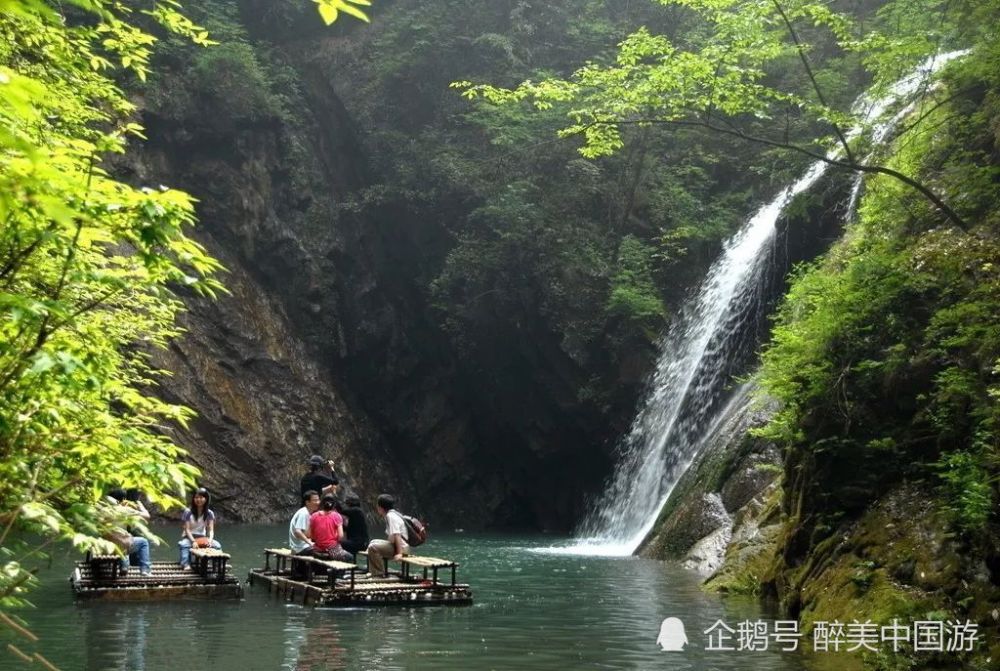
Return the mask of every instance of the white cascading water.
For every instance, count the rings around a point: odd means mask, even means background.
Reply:
[[[830,166],[817,160],[803,176],[755,213],[727,243],[695,295],[687,303],[660,344],[660,357],[644,404],[622,444],[617,467],[600,500],[581,527],[577,544],[547,550],[551,552],[611,556],[631,556],[650,532],[671,491],[710,436],[720,414],[726,411],[732,378],[746,358],[746,347],[757,348],[752,335],[765,300],[764,287],[778,218],[791,199],[810,188]],[[917,102],[911,102],[887,120],[882,119],[888,110],[926,87],[929,77],[947,62],[968,52],[962,51],[935,56],[890,88],[886,95],[876,100],[862,95],[854,109],[863,113],[866,125],[852,130],[846,137],[853,140],[866,128],[874,144],[882,143]],[[860,191],[860,178],[852,191],[850,213]]]

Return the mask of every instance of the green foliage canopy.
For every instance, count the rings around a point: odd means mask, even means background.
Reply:
[[[528,80],[513,89],[464,81],[452,83],[471,99],[482,97],[495,104],[528,103],[543,111],[558,105],[568,108],[570,123],[559,132],[564,136],[581,135],[584,141],[580,151],[586,157],[606,156],[623,148],[623,127],[660,125],[701,127],[717,133],[804,153],[853,170],[889,174],[918,190],[955,224],[966,229],[966,222],[935,193],[903,172],[858,160],[856,144],[848,141],[845,129],[864,125],[866,110],[830,97],[824,86],[838,79],[823,67],[838,64],[847,57],[858,61],[873,81],[872,89],[876,95],[946,44],[968,44],[968,20],[990,3],[972,1],[953,8],[949,2],[914,3],[903,0],[887,4],[873,21],[866,23],[832,10],[828,4],[806,0],[657,0],[662,4],[682,7],[696,13],[707,29],[676,41],[641,28],[621,42],[614,62],[589,62],[567,78],[550,77],[537,81]],[[803,119],[821,129],[812,143],[791,142],[781,118]],[[807,85],[790,85],[776,74],[798,59],[807,77]],[[826,135],[835,136],[843,158],[825,156],[832,147]]]
[[[161,374],[151,363],[151,352],[180,333],[175,317],[182,308],[178,290],[214,297],[223,288],[215,276],[222,268],[187,232],[194,223],[194,203],[187,194],[166,188],[136,188],[113,178],[105,164],[108,156],[125,152],[128,137],[143,138],[134,107],[118,84],[131,76],[146,82],[157,35],[173,36],[201,46],[213,45],[207,32],[184,15],[176,0],[165,0],[147,6],[113,0],[71,0],[65,4],[37,0],[1,0],[0,5],[0,551],[0,607],[18,605],[34,577],[24,562],[57,540],[67,540],[80,550],[118,551],[106,534],[121,523],[102,499],[112,485],[134,486],[163,508],[179,505],[185,487],[193,483],[198,470],[182,462],[183,452],[163,434],[167,423],[185,425],[192,412],[150,394]],[[341,11],[367,22],[368,17],[353,5],[370,6],[368,0],[316,0],[321,17],[329,25]],[[244,44],[223,47],[209,64],[238,67],[247,61]]]
[[[652,267],[653,248],[634,236],[628,235],[621,240],[619,247],[616,272],[611,280],[611,290],[608,302],[608,311],[647,324],[653,330],[662,325],[665,314],[664,307],[653,280]]]
[[[119,524],[101,498],[114,484],[138,487],[163,508],[175,505],[198,471],[180,461],[183,452],[162,433],[166,423],[185,423],[191,412],[149,394],[157,376],[149,354],[179,332],[174,320],[181,307],[178,289],[212,296],[223,288],[214,276],[222,267],[186,234],[195,219],[191,197],[167,188],[136,188],[113,178],[104,164],[107,155],[124,152],[128,136],[141,137],[142,128],[132,120],[134,108],[113,78],[128,74],[145,81],[155,37],[137,26],[141,21],[200,44],[209,44],[208,34],[178,12],[177,4],[168,0],[145,10],[106,0],[80,0],[61,6],[33,0],[5,0],[0,6],[0,506],[0,608],[18,605],[34,577],[25,562],[56,540],[67,540],[80,550],[117,551],[104,537]]]
[[[1000,199],[1000,170],[996,163],[1000,81],[995,66],[1000,50],[996,40],[978,42],[971,56],[946,74],[941,100],[923,102],[910,115],[922,123],[891,145],[887,161],[950,194],[975,226],[972,234],[939,226],[933,212],[900,183],[882,176],[868,180],[857,218],[843,240],[820,262],[801,268],[779,313],[770,344],[764,352],[761,385],[782,407],[762,433],[790,447],[791,463],[802,466],[798,476],[814,508],[833,498],[831,509],[855,509],[866,504],[869,495],[902,478],[924,479],[936,484],[942,505],[956,527],[973,539],[988,539],[995,514],[1000,476],[1000,385],[996,376],[1000,359],[1000,281],[996,272],[1000,259],[998,203]]]

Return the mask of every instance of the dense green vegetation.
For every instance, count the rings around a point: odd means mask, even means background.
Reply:
[[[594,277],[593,289],[613,313],[636,317],[641,322],[656,311],[634,303],[640,312],[631,315],[627,303],[609,299],[612,290],[623,290],[619,245],[627,239],[667,250],[651,260],[650,273],[659,274],[658,291],[668,297],[676,282],[664,281],[663,272],[677,272],[676,262],[689,250],[699,264],[712,257],[720,239],[737,226],[756,194],[749,189],[761,181],[731,167],[729,141],[693,134],[667,136],[642,130],[626,133],[624,151],[600,161],[577,155],[574,144],[553,139],[565,111],[554,108],[540,112],[478,104],[471,108],[445,88],[455,76],[516,80],[570,68],[584,54],[603,53],[639,21],[667,25],[671,20],[651,6],[634,3],[619,11],[603,2],[552,3],[528,9],[456,0],[418,7],[401,4],[381,18],[384,23],[369,57],[374,80],[359,113],[361,125],[376,128],[366,138],[380,183],[369,188],[369,200],[404,194],[415,207],[432,202],[458,242],[433,284],[445,317],[455,328],[476,329],[478,316],[468,306],[477,296],[489,303],[528,287],[546,286],[533,277],[580,277],[581,271]],[[489,259],[474,264],[480,253],[490,255],[505,234],[516,238],[523,257],[515,269],[525,279],[512,285]],[[543,299],[557,314],[568,311],[570,296],[556,289]],[[762,171],[774,161],[772,155],[754,157],[749,150],[743,158]],[[379,101],[415,94],[417,102],[396,109]],[[499,306],[498,322],[513,316],[532,317],[530,312]],[[414,111],[434,112],[432,118],[411,118]],[[670,31],[683,32],[684,22],[670,26]],[[554,241],[564,253],[546,249]],[[450,201],[463,207],[441,208]]]
[[[941,552],[969,552],[996,572],[1000,458],[1000,285],[997,280],[1000,180],[1000,86],[996,27],[1000,9],[996,2],[925,3],[897,2],[849,7],[798,1],[755,3],[736,0],[666,0],[661,4],[686,7],[703,18],[709,30],[676,37],[641,29],[624,40],[613,63],[598,59],[565,78],[539,78],[511,88],[459,82],[469,98],[534,109],[544,116],[559,108],[570,118],[561,135],[583,137],[582,155],[595,158],[622,150],[624,132],[701,129],[733,139],[815,156],[832,149],[835,166],[866,175],[860,209],[841,242],[821,259],[796,271],[762,362],[761,386],[781,408],[760,435],[785,447],[785,535],[777,547],[776,580],[784,604],[798,610],[806,593],[816,596],[809,606],[841,613],[811,580],[846,551],[836,543],[875,502],[906,482],[921,483],[958,540]],[[963,47],[972,52],[945,69],[940,86],[926,85],[916,106],[906,114],[897,138],[884,147],[870,147],[846,133],[865,111],[850,107],[846,71],[860,70],[876,95],[931,54]],[[913,593],[894,591],[889,581],[881,597],[852,603],[878,617],[920,613]],[[982,617],[969,582],[952,577],[953,584],[930,601],[950,614]],[[813,141],[803,142],[785,134],[788,123],[814,130]],[[876,594],[869,581],[856,589]],[[798,68],[806,80],[788,74]]]
[[[119,524],[102,498],[111,486],[137,487],[161,508],[175,507],[198,473],[164,432],[168,425],[184,426],[192,413],[152,395],[161,372],[152,366],[150,353],[180,333],[175,321],[185,293],[213,296],[223,288],[215,276],[222,266],[188,235],[194,220],[194,203],[187,194],[170,189],[137,187],[119,181],[108,171],[109,156],[125,152],[128,138],[143,138],[133,104],[120,87],[147,80],[154,43],[167,34],[196,45],[209,45],[208,33],[179,12],[179,4],[169,1],[142,7],[102,0],[50,3],[33,0],[6,0],[0,4],[0,551],[0,608],[20,605],[33,580],[34,565],[53,542],[68,541],[79,550],[118,551],[105,534]],[[214,50],[197,76],[221,81],[246,58],[237,44]],[[329,23],[334,8],[364,18],[344,2],[323,2],[319,9]],[[254,101],[232,100],[231,104],[253,106]]]
[[[993,2],[972,6],[987,31],[971,38],[972,54],[945,70],[942,85],[913,111],[911,123],[886,154],[887,164],[916,177],[952,202],[969,230],[944,225],[937,209],[903,184],[885,175],[867,179],[857,219],[827,257],[800,269],[778,317],[771,345],[766,349],[761,380],[767,392],[781,400],[782,408],[762,434],[787,446],[786,469],[788,522],[785,555],[777,566],[788,573],[789,592],[809,580],[797,567],[808,555],[828,557],[835,546],[828,543],[879,500],[907,482],[919,487],[938,514],[937,524],[947,527],[952,558],[963,557],[959,574],[931,598],[935,608],[980,621],[994,599],[983,585],[974,586],[969,567],[980,561],[996,584],[1000,459],[1000,316],[1000,283],[995,269],[1000,258],[998,134],[1000,83],[995,66],[1000,55],[994,27],[1000,10]],[[884,615],[909,612],[919,597],[912,593],[903,599],[874,601]],[[892,565],[892,555],[873,561],[874,573]],[[912,556],[921,562],[928,549],[915,547]]]
[[[568,396],[582,400],[574,413],[630,415],[641,379],[640,357],[652,358],[657,337],[682,296],[755,203],[769,197],[802,162],[691,130],[666,135],[642,128],[625,131],[626,148],[611,157],[581,158],[575,144],[555,137],[565,110],[555,108],[543,112],[469,104],[448,84],[461,78],[511,81],[567,71],[592,54],[610,55],[613,45],[642,23],[681,35],[698,19],[642,2],[616,7],[602,1],[538,5],[451,0],[430,3],[400,2],[373,8],[375,22],[361,33],[344,30],[336,40],[322,41],[303,21],[303,8],[295,2],[218,1],[188,3],[191,14],[225,45],[225,56],[172,43],[145,93],[146,112],[169,128],[200,134],[217,127],[235,135],[255,126],[280,136],[280,163],[308,206],[303,230],[320,240],[353,221],[366,221],[396,261],[382,280],[408,295],[421,324],[410,329],[433,331],[419,356],[454,358],[466,380],[490,379],[491,393],[507,399],[512,409],[537,387],[537,361],[544,360],[567,376]],[[308,156],[318,133],[316,123],[329,129],[334,149],[319,166]],[[313,117],[333,103],[343,103],[351,122]],[[335,192],[324,186],[324,171],[334,172]],[[789,133],[805,138],[812,130],[796,126]],[[404,239],[420,248],[392,248]]]
[[[158,372],[150,367],[148,351],[178,334],[173,320],[181,305],[175,293],[182,288],[210,294],[221,288],[212,276],[220,267],[185,233],[193,221],[193,203],[185,194],[165,189],[133,188],[110,177],[102,163],[106,154],[124,151],[127,136],[141,136],[141,129],[130,117],[133,107],[110,76],[115,70],[145,79],[153,36],[131,25],[125,8],[105,2],[78,2],[63,15],[43,3],[7,2],[0,18],[0,114],[3,130],[0,136],[0,274],[2,278],[0,340],[0,514],[3,524],[0,606],[14,605],[33,578],[26,561],[57,539],[69,539],[78,549],[114,550],[101,536],[115,521],[100,510],[103,491],[117,483],[142,488],[157,505],[172,506],[196,472],[179,461],[179,451],[159,430],[164,423],[186,421],[190,413],[147,394]],[[146,16],[160,28],[203,43],[208,36],[169,5],[161,5]]]
[[[712,133],[827,160],[840,167],[874,174],[889,174],[924,195],[954,224],[966,229],[967,223],[934,191],[905,173],[862,157],[863,150],[850,141],[850,129],[863,123],[868,110],[865,105],[853,106],[845,97],[845,67],[863,67],[874,81],[870,91],[877,96],[940,47],[942,37],[959,40],[969,16],[964,10],[936,13],[893,5],[877,12],[872,28],[864,23],[865,8],[857,8],[858,17],[838,12],[825,3],[801,2],[746,3],[735,0],[660,0],[663,5],[690,7],[702,21],[684,37],[654,34],[644,27],[623,40],[613,63],[590,62],[567,79],[547,78],[537,82],[527,80],[511,90],[487,84],[455,83],[471,99],[482,97],[497,105],[529,101],[535,109],[546,110],[567,103],[570,124],[559,132],[564,136],[581,135],[585,141],[580,154],[589,157],[607,156],[623,148],[623,128],[698,127]],[[838,151],[827,157],[827,132],[814,133],[808,142],[798,142],[788,132],[792,125],[828,131]],[[806,83],[785,76],[789,69],[802,71]],[[773,121],[784,116],[784,129]],[[897,20],[902,13],[907,16],[905,25]]]
[[[694,29],[700,19],[688,13],[665,11],[654,3],[558,2],[534,5],[451,0],[432,3],[397,3],[379,15],[373,41],[363,54],[338,61],[343,71],[358,73],[340,88],[360,129],[373,180],[353,199],[360,215],[375,218],[387,210],[406,227],[426,228],[429,220],[445,232],[433,245],[443,253],[429,256],[411,270],[430,290],[429,302],[464,366],[493,380],[497,389],[516,401],[538,385],[529,362],[539,354],[524,354],[551,342],[592,374],[592,380],[578,388],[578,396],[594,401],[585,412],[599,412],[616,403],[618,412],[631,413],[634,391],[624,395],[619,369],[640,350],[651,357],[654,343],[687,289],[716,254],[721,241],[802,162],[748,145],[736,146],[727,138],[684,129],[672,134],[631,127],[622,130],[622,150],[610,156],[580,156],[577,143],[556,138],[568,108],[558,104],[544,110],[466,103],[449,85],[456,80],[515,82],[568,72],[586,58],[613,59],[613,45],[642,23],[679,37]],[[793,137],[805,137],[812,130],[799,125],[788,130]]]

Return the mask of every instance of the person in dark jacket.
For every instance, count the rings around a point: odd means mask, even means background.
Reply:
[[[355,554],[359,551],[367,549],[370,539],[365,515],[360,506],[360,499],[356,496],[348,496],[345,500],[345,505],[342,511],[344,523],[346,538],[341,541],[341,546],[350,553]]]
[[[308,461],[310,471],[302,477],[300,485],[300,495],[304,495],[306,491],[314,491],[320,493],[321,497],[327,494],[336,495],[339,481],[334,472],[334,461],[326,460],[320,455],[312,455]],[[323,472],[325,466],[329,474]]]

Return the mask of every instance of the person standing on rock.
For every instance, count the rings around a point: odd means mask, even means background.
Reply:
[[[312,455],[308,461],[309,471],[302,477],[300,485],[300,496],[304,496],[305,492],[310,491],[318,492],[322,496],[327,494],[336,495],[339,481],[334,472],[334,461],[325,459],[319,455]],[[329,475],[321,471],[325,465]]]

